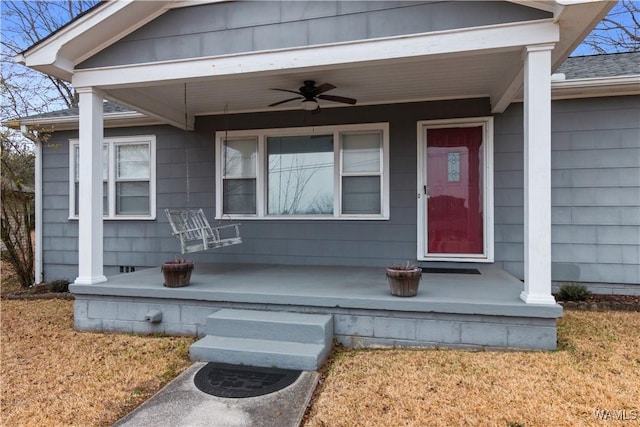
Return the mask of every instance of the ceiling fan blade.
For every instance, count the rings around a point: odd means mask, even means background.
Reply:
[[[323,93],[336,88],[335,86],[329,83],[325,83],[315,88],[313,92],[314,96],[316,96]]]
[[[354,105],[356,104],[357,100],[352,98],[338,96],[330,95],[319,95],[318,98],[321,99],[336,102]]]
[[[297,96],[299,97],[296,97],[288,99],[271,104],[268,106],[271,107],[276,106],[281,104],[296,100],[300,99],[304,99],[304,97]]]
[[[290,90],[286,89],[274,88],[270,88],[270,90],[280,91],[285,92],[291,93],[299,95],[301,95],[302,94],[298,91]]]

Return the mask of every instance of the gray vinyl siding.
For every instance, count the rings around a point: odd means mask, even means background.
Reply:
[[[53,135],[47,144],[43,145],[43,156],[42,160],[43,174],[43,228],[42,232],[43,250],[44,280],[49,280],[66,278],[73,281],[77,275],[77,264],[78,260],[77,251],[77,222],[72,223],[68,222],[69,199],[68,138],[77,136],[76,132],[60,132]]]
[[[495,24],[549,18],[553,17],[550,13],[520,5],[503,2],[422,1],[418,2],[384,1],[288,1],[284,2],[266,1],[238,1],[173,9],[80,64],[77,68],[87,68],[178,59],[201,57],[332,43]]]
[[[214,133],[225,129],[225,122],[230,130],[361,123],[388,122],[390,130],[390,219],[357,221],[327,220],[244,220],[242,226],[243,244],[189,255],[195,262],[224,262],[369,266],[378,268],[393,262],[415,260],[417,240],[416,157],[416,122],[423,120],[490,115],[487,99],[325,109],[318,115],[309,115],[299,111],[205,117],[197,117],[195,132],[186,132],[167,126],[105,130],[105,136],[144,134],[156,134],[157,156],[157,219],[152,221],[104,221],[104,251],[105,275],[117,274],[120,266],[153,267],[177,255],[178,243],[172,236],[163,208],[202,207],[213,223],[215,208]],[[640,284],[640,96],[578,100],[554,101],[552,109],[552,234],[553,280],[558,281]],[[521,279],[523,275],[523,161],[522,104],[514,104],[495,118],[494,148],[495,218],[495,263]],[[78,137],[74,131],[55,133],[43,151],[44,198],[43,231],[45,279],[65,278],[74,279],[77,274],[77,221],[69,220],[68,139]]]
[[[490,108],[487,98],[462,101],[447,101],[396,105],[327,109],[317,116],[296,111],[197,118],[195,132],[187,132],[168,126],[110,129],[105,130],[105,136],[156,135],[157,220],[108,220],[104,221],[104,262],[106,276],[117,274],[120,266],[132,266],[137,269],[156,266],[178,255],[179,243],[171,235],[170,226],[162,211],[166,208],[202,207],[210,220],[215,224],[215,155],[214,133],[226,129],[247,129],[382,122],[390,122],[390,155],[391,219],[358,221],[344,220],[244,220],[242,226],[243,244],[189,255],[195,262],[221,262],[381,266],[405,260],[415,260],[417,235],[416,216],[416,122],[420,120],[489,115]],[[62,132],[54,134],[43,150],[44,203],[44,266],[45,280],[60,278],[74,279],[77,275],[77,220],[68,219],[69,205],[68,169],[69,165],[68,140],[77,137],[77,132]]]
[[[552,238],[553,280],[559,282],[640,284],[640,96],[554,101],[552,105]],[[495,119],[495,227],[497,264],[521,278],[523,274],[523,201],[522,104],[515,104]]]
[[[299,126],[389,122],[390,134],[390,220],[368,220],[360,221],[338,220],[250,220],[243,223],[244,244],[235,246],[233,256],[218,252],[212,260],[265,263],[325,265],[347,265],[380,267],[393,262],[415,260],[417,240],[416,141],[416,123],[420,120],[488,115],[490,106],[486,99],[405,104],[333,109],[326,109],[316,116],[297,112],[279,112],[251,115],[240,115],[228,117],[229,129],[254,129]],[[210,134],[224,129],[225,117],[211,117],[198,119],[195,126],[200,130]]]

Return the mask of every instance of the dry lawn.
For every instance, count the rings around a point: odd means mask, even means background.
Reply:
[[[518,426],[567,426],[640,425],[640,312],[587,312],[567,311],[559,326],[560,350],[553,352],[514,352],[430,350],[345,350],[337,353],[307,420],[306,426]],[[626,411],[613,413],[612,417],[623,416],[627,421],[598,420],[594,414],[595,410]]]
[[[0,424],[8,426],[30,425],[35,426],[72,425],[84,426],[109,425],[138,405],[191,364],[188,358],[188,347],[194,340],[190,338],[148,337],[118,334],[79,333],[73,330],[73,300],[42,300],[28,301],[2,300],[1,305],[1,394]]]
[[[553,352],[502,352],[431,349],[423,350],[342,350],[337,353],[310,411],[306,426],[511,426],[640,425],[640,312],[595,312],[567,311],[559,326],[560,350]],[[24,425],[109,425],[138,405],[189,365],[188,350],[193,338],[150,337],[116,334],[78,333],[72,327],[72,300],[7,301],[1,301],[1,394],[0,425]],[[624,411],[627,421],[603,421],[595,418],[594,411],[601,410]]]

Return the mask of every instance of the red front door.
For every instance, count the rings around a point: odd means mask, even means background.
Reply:
[[[427,130],[427,171],[426,175],[427,211],[427,251],[429,255],[440,254],[482,254],[484,250],[483,225],[483,197],[482,154],[483,132],[481,126],[473,127],[437,128]]]

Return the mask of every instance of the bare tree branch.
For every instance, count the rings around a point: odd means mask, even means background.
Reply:
[[[0,108],[0,119],[4,122],[53,110],[77,105],[77,99],[70,83],[37,72],[14,63],[15,56],[51,34],[79,14],[96,4],[97,0],[20,1],[2,0],[2,37],[0,41],[2,74],[0,80],[1,103]],[[34,188],[34,156],[32,142],[44,143],[50,134],[41,130],[31,130],[26,136],[12,129],[0,128],[1,144],[1,214],[0,235],[2,243],[1,260],[10,264],[22,286],[27,287],[34,283],[34,250],[30,233],[35,228]]]
[[[621,0],[616,5],[609,13],[587,37],[583,43],[582,50],[586,50],[586,53],[594,53],[599,54],[629,52],[636,52],[640,51],[640,1],[628,0]]]
[[[10,0],[3,0],[2,11],[2,38],[0,44],[2,49],[1,60],[3,80],[9,82],[12,87],[18,87],[23,96],[14,95],[13,99],[16,103],[12,116],[5,116],[9,111],[3,107],[3,119],[26,116],[50,111],[62,108],[77,106],[77,98],[72,87],[69,83],[53,77],[47,76],[16,64],[14,60],[15,56],[51,34],[83,12],[96,4],[97,0],[20,1]]]

